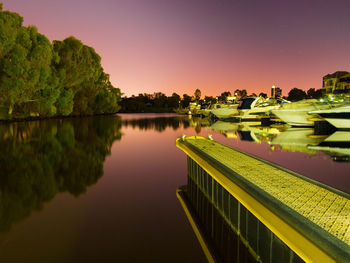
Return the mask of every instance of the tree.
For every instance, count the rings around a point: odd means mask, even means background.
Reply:
[[[237,96],[239,98],[243,98],[247,96],[247,91],[245,89],[241,90],[240,89],[236,89],[234,93],[236,97]]]
[[[288,98],[287,99],[291,101],[296,101],[304,99],[308,98],[307,97],[307,95],[305,91],[297,88],[295,86],[293,89],[292,88],[288,94]]]
[[[169,107],[175,109],[173,108],[177,108],[181,105],[179,105],[181,98],[177,93],[173,93],[171,97],[168,98],[168,103]]]
[[[231,92],[227,91],[226,91],[222,93],[221,94],[218,98],[218,100],[223,102],[227,100],[225,99],[230,96],[231,96]]]
[[[321,98],[323,94],[322,93],[322,89],[315,90],[314,88],[310,88],[307,92],[307,97],[311,99],[317,99]]]
[[[94,49],[85,45],[79,40],[73,37],[69,37],[62,41],[54,41],[53,44],[33,26],[26,27],[22,26],[23,18],[14,12],[2,11],[2,5],[0,5],[0,107],[4,118],[21,118],[31,116],[47,116],[76,114],[113,113],[118,111],[121,94],[120,90],[113,87],[108,75],[104,73],[101,64],[101,59]]]
[[[205,96],[204,101],[205,99],[206,104],[207,103],[213,104],[216,103],[216,98],[215,98],[211,96]]]
[[[192,98],[192,97],[186,94],[183,94],[183,98],[181,102],[181,105],[183,108],[188,107],[190,102],[191,102]]]
[[[55,113],[55,109],[51,107],[53,101],[46,98],[48,94],[52,93],[52,97],[57,97],[57,79],[53,76],[52,71],[51,63],[55,55],[51,44],[45,36],[37,32],[37,28],[33,26],[23,27],[22,24],[23,19],[18,14],[6,11],[0,11],[0,39],[1,43],[0,52],[0,103],[8,109],[8,114],[10,119],[14,111],[29,115],[33,113],[39,114],[41,112],[50,114]]]
[[[199,101],[201,97],[201,91],[198,89],[196,89],[194,93],[194,97],[196,101]]]
[[[72,113],[75,115],[90,115],[96,113],[114,113],[120,108],[118,104],[120,101],[121,94],[120,90],[113,87],[109,79],[109,75],[103,72],[100,56],[96,53],[94,49],[85,45],[79,40],[73,37],[69,37],[62,41],[54,41],[53,45],[60,58],[59,62],[55,64],[56,71],[59,72],[60,79],[61,93],[57,100],[56,105],[60,114],[64,115],[68,115]],[[62,105],[65,108],[61,109]]]
[[[258,95],[261,97],[265,98],[266,99],[267,98],[267,94],[262,92]]]

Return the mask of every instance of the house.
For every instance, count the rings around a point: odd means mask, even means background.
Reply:
[[[322,89],[325,95],[332,94],[339,94],[350,93],[350,73],[345,71],[336,71],[336,72],[332,74],[328,74],[323,77],[323,84]]]

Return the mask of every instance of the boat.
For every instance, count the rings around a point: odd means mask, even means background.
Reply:
[[[229,107],[232,104],[220,103],[215,103],[213,104],[212,104],[205,108],[201,108],[201,109],[197,111],[198,113],[206,117],[208,117],[213,110]]]
[[[272,110],[272,113],[284,122],[292,126],[302,126],[309,127],[314,126],[314,121],[318,114],[312,114],[313,111],[318,110],[329,109],[335,106],[335,103],[323,102],[319,101],[315,99],[307,99],[300,101],[282,104],[280,108]]]
[[[287,102],[287,101],[280,99],[266,99],[262,97],[248,97],[241,100],[239,105],[237,108],[239,111],[239,115],[235,116],[235,118],[241,121],[259,121],[263,118],[268,118],[272,116],[271,112],[272,110],[280,108],[281,104],[282,103]]]
[[[223,104],[226,106],[221,106],[214,109],[212,109],[210,113],[220,119],[230,119],[235,116],[238,115],[239,111],[238,112],[237,108],[239,104]]]
[[[339,129],[350,129],[350,104],[348,103],[344,105],[340,105],[337,107],[321,110],[316,110],[309,112],[311,115],[316,114],[320,116],[336,128]]]

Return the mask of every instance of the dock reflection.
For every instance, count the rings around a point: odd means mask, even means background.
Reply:
[[[241,262],[245,263],[254,262],[259,262],[254,252],[249,247],[245,245],[243,241],[221,214],[221,213],[200,190],[191,178],[188,176],[188,185],[177,189],[177,196],[197,237],[206,256],[209,262]]]

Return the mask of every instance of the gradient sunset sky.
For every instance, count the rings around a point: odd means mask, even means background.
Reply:
[[[294,87],[306,90],[310,88],[322,88],[322,76],[340,70],[350,71],[350,0],[281,0],[277,1],[261,0],[59,0],[2,0],[3,9],[19,13],[24,19],[24,25],[34,25],[51,40],[61,40],[72,35],[79,39],[85,44],[91,46],[100,54],[105,72],[110,74],[113,85],[120,88],[125,95],[144,93],[162,92],[170,96],[173,92],[192,95],[197,87],[204,95],[216,96],[227,90],[232,92],[236,89],[245,89],[250,93],[270,93],[270,89],[273,84],[282,88],[284,96]]]

